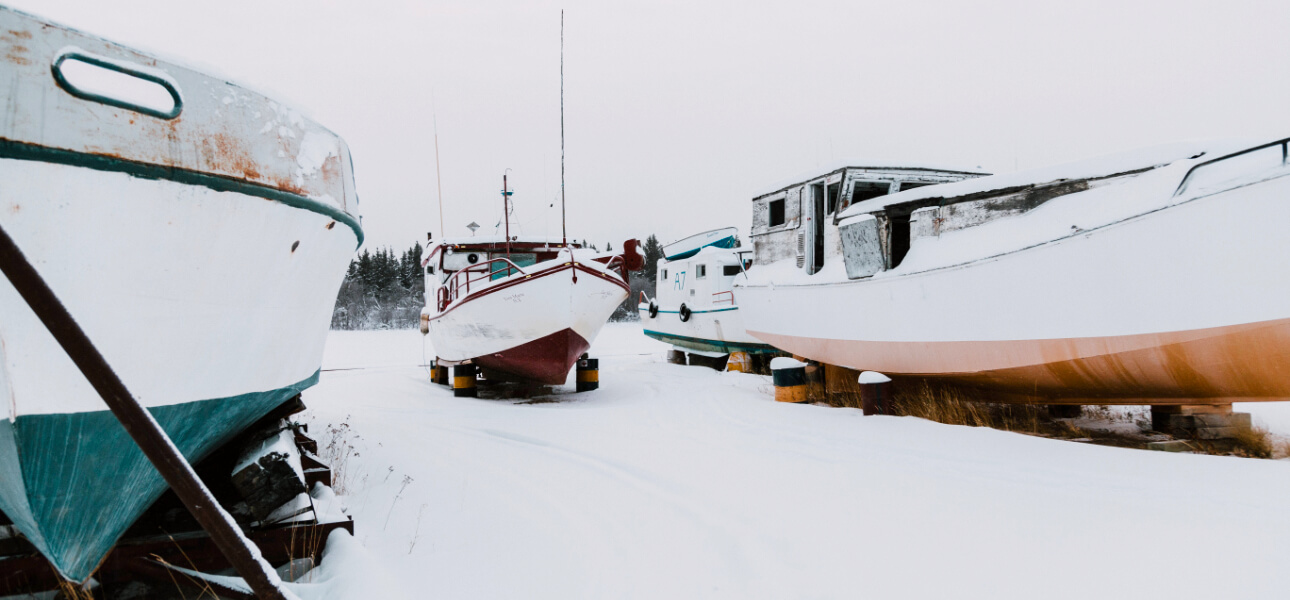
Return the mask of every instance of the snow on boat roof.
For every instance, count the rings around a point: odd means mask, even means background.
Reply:
[[[744,247],[725,248],[710,246],[705,246],[696,253],[679,259],[664,259],[660,264],[668,264],[691,261],[695,259],[711,257],[716,258],[730,258],[734,263],[738,263],[737,255],[752,252],[752,249],[742,248]]]
[[[443,238],[438,241],[438,245],[471,245],[506,244],[506,235],[480,235],[476,236]],[[562,239],[549,236],[518,235],[510,242],[524,244],[545,244],[558,246],[562,244]],[[584,245],[573,238],[568,240],[570,244]]]
[[[911,190],[874,198],[855,204],[843,211],[839,218],[845,219],[877,211],[894,204],[932,198],[950,198],[1042,183],[1093,178],[1146,169],[1151,169],[1208,152],[1216,156],[1248,141],[1244,140],[1192,140],[1125,151],[1078,161],[930,186],[919,187]]]
[[[772,184],[761,187],[753,198],[757,198],[777,192],[847,168],[860,169],[909,170],[930,171],[952,173],[964,173],[984,176],[990,174],[979,167],[964,167],[956,165],[934,164],[916,161],[890,160],[879,160],[852,158],[830,162],[820,167],[799,173],[795,176],[779,180]]]

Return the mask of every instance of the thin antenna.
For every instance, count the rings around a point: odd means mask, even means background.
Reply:
[[[563,8],[561,14],[560,59],[560,115],[561,137],[561,200],[562,208],[561,212],[562,218],[562,245],[567,246],[567,229],[565,213],[565,143],[564,120],[563,69],[564,14]]]
[[[437,116],[432,93],[432,116],[434,124],[434,137],[436,160],[436,175],[438,191],[439,213],[441,239],[447,236],[444,227],[441,175],[439,157],[439,150],[437,136]]]

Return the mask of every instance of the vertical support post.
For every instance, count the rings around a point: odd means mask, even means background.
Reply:
[[[888,414],[890,410],[890,378],[880,373],[871,371],[864,371],[858,378],[863,414],[867,416]]]
[[[78,324],[4,230],[0,227],[0,269],[65,352],[104,401],[136,444],[158,471],[257,597],[266,600],[286,600],[279,576],[260,556],[259,552],[236,525],[233,519],[219,504],[150,413],[136,400]]]
[[[460,364],[452,367],[452,381],[454,396],[459,397],[477,397],[476,376],[476,366],[473,364]]]
[[[806,363],[787,357],[777,357],[771,361],[772,379],[775,389],[775,398],[776,402],[801,403],[807,401],[807,388]]]
[[[576,391],[580,392],[591,391],[599,388],[598,369],[598,359],[588,357],[585,354],[578,362],[576,368]]]

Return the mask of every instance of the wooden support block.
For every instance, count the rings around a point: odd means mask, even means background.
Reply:
[[[1154,430],[1167,432],[1177,437],[1204,440],[1231,439],[1252,428],[1252,422],[1249,414],[1232,412],[1230,403],[1223,405],[1182,405],[1152,406],[1152,420]]]
[[[871,371],[865,371],[858,376],[857,383],[860,389],[861,405],[864,415],[881,415],[890,413],[890,379],[883,374]]]
[[[687,365],[686,353],[685,351],[674,348],[668,351],[667,360],[669,364]]]
[[[690,352],[688,355],[688,361],[690,365],[707,367],[716,370],[721,371],[725,370],[729,354],[701,352]]]
[[[301,464],[305,480],[306,488],[312,489],[315,483],[322,483],[324,486],[331,487],[332,483],[332,474],[330,468],[313,454],[305,452],[301,454]]]
[[[1055,418],[1078,418],[1082,413],[1082,405],[1049,405],[1047,407],[1050,417]]]
[[[300,476],[303,470],[294,440],[294,434],[288,429],[282,428],[264,436],[254,436],[242,452],[233,469],[232,484],[257,520],[264,520],[276,509],[306,491],[305,483]]]
[[[749,373],[752,369],[751,361],[748,353],[744,352],[734,352],[729,355],[726,367],[727,372],[734,372]]]

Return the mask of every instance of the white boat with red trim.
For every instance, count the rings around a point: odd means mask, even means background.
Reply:
[[[548,384],[562,384],[576,361],[585,353],[614,310],[628,297],[627,272],[641,268],[635,240],[626,241],[623,254],[599,253],[572,243],[562,245],[559,240],[517,236],[508,243],[502,236],[449,239],[428,247],[422,263],[427,272],[427,305],[422,314],[422,330],[429,335],[440,364],[474,363],[490,378],[519,380]]]

